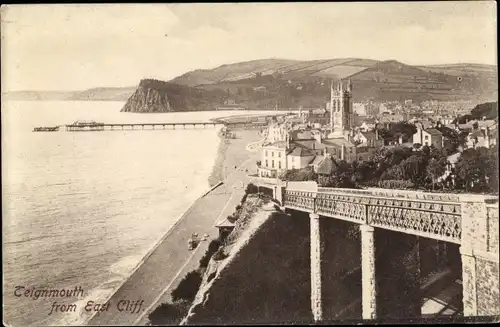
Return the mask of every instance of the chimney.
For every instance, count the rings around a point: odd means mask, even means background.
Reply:
[[[325,147],[323,151],[323,156],[326,157],[327,155],[327,148]]]
[[[375,128],[375,137],[378,142],[379,138],[378,128]]]
[[[341,160],[345,160],[345,146],[346,145],[342,144],[341,149]]]

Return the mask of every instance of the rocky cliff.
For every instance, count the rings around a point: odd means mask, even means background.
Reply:
[[[161,83],[157,80],[155,84],[152,80],[141,80],[141,81],[137,89],[130,97],[121,111],[124,112],[169,112],[173,111],[167,92],[168,88],[166,83]]]
[[[293,216],[275,211],[265,211],[265,205],[251,220],[232,245],[224,245],[224,252],[228,256],[220,261],[212,258],[205,273],[201,286],[190,310],[180,325],[225,324],[235,324],[312,323],[311,304],[309,217],[307,213],[296,212]],[[360,258],[359,239],[349,240],[346,236],[346,223],[330,219],[323,228],[325,235],[332,235],[324,245],[327,252],[324,258],[324,288],[325,318],[330,319],[361,318],[361,278],[359,274]],[[238,231],[238,226],[233,232]]]
[[[208,91],[203,92],[197,88],[153,79],[145,79],[140,81],[138,88],[130,97],[121,111],[124,112],[140,112],[145,113],[181,111],[213,110],[220,99],[217,95],[217,91],[213,92]]]

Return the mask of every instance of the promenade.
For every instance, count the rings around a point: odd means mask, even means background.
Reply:
[[[217,220],[232,213],[244,194],[244,188],[248,180],[246,170],[255,169],[255,164],[260,152],[250,152],[245,150],[246,146],[245,142],[256,142],[259,138],[255,131],[242,131],[236,133],[242,136],[231,141],[224,155],[223,168],[224,183],[203,197],[197,200],[169,232],[159,245],[132,274],[116,292],[109,298],[110,305],[107,311],[99,312],[88,321],[87,325],[128,325],[132,324],[145,325],[149,313],[162,303],[169,300],[171,291],[175,288],[186,273],[198,267],[198,262],[205,252],[211,239],[217,237],[218,232],[214,225]],[[132,314],[118,311],[117,304],[120,300],[128,300],[133,301],[144,300],[141,312]],[[209,235],[208,240],[203,242],[193,251],[189,251],[187,247],[188,240],[195,231],[201,236],[205,234]]]

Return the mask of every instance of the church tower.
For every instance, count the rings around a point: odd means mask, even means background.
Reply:
[[[332,135],[330,137],[346,137],[351,129],[352,123],[352,88],[351,81],[349,80],[346,89],[341,81],[335,89],[332,82],[331,86],[330,107],[330,126]]]

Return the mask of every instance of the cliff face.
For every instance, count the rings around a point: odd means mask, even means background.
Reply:
[[[151,79],[146,79],[141,81],[137,89],[130,97],[121,112],[142,112],[146,113],[161,112],[186,111],[213,110],[221,100],[220,91],[203,91],[193,87]]]
[[[169,112],[173,111],[167,92],[167,86],[160,83],[152,83],[152,81],[146,80],[142,80],[137,89],[130,97],[121,111],[124,112]]]
[[[228,252],[228,257],[221,261],[211,260],[193,305],[181,325],[216,324],[229,324],[312,323],[311,305],[310,252],[310,234],[309,217],[307,213],[295,212],[290,215],[275,211],[266,219],[259,218],[263,212],[257,214],[252,220],[255,225],[250,227],[238,237],[238,245],[234,245]],[[324,310],[325,319],[361,319],[361,305],[360,244],[359,233],[348,237],[350,223],[328,219],[323,219],[321,228],[323,241],[324,256],[322,260],[323,278],[322,277]]]

